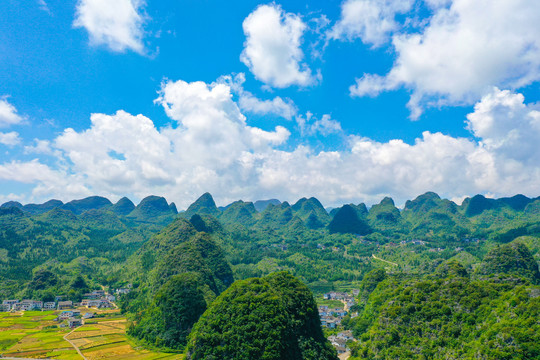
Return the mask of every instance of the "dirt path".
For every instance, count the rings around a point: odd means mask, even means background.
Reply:
[[[384,262],[394,266],[400,266],[396,263],[395,263],[388,261],[385,260],[377,257],[373,254],[372,255],[373,258]]]
[[[344,305],[344,310],[348,312],[349,311],[349,307],[347,302],[344,300],[340,300]]]
[[[345,360],[349,359],[350,355],[351,355],[350,352],[346,352],[342,354],[341,354],[338,356],[340,360]]]
[[[75,328],[63,337],[64,339],[65,340],[70,343],[70,344],[78,353],[84,360],[88,360],[82,353],[78,347],[70,340],[67,337],[73,333],[77,328]]]

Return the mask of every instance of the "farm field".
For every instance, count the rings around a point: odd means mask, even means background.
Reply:
[[[126,321],[125,317],[119,316],[118,311],[112,311],[100,312],[105,316],[87,320],[84,325],[74,330],[64,327],[59,327],[55,320],[56,316],[56,311],[15,313],[0,313],[0,357],[41,358],[65,360],[81,360],[81,356],[77,351],[64,337],[79,349],[86,359],[91,360],[105,359],[109,360],[122,359],[150,360],[159,359],[182,359],[182,355],[176,354],[154,352],[138,346],[128,339],[125,333]]]
[[[64,359],[81,359],[75,349],[66,341],[63,338],[70,330],[66,328],[60,328],[54,320],[56,316],[54,311],[35,312],[30,311],[23,313],[0,313],[0,355],[7,357],[45,358]]]

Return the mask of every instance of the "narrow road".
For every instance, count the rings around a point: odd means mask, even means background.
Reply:
[[[78,347],[70,340],[67,337],[73,333],[77,328],[74,328],[74,329],[63,337],[64,339],[65,340],[70,343],[70,344],[78,353],[84,360],[88,360],[82,353]]]
[[[344,310],[348,312],[349,311],[349,307],[346,301],[344,300],[340,300],[344,305]]]
[[[394,266],[399,266],[398,264],[388,261],[385,260],[377,257],[373,254],[372,253],[372,257],[375,259],[385,262]]]

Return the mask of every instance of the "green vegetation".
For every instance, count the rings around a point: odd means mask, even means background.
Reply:
[[[540,273],[538,269],[538,265],[526,245],[520,242],[512,242],[514,243],[507,244],[493,248],[485,257],[480,271],[484,274],[491,274],[496,275],[503,274],[507,274],[524,277],[525,278],[536,284],[540,284]]]
[[[207,305],[203,293],[200,289],[200,285],[204,281],[195,273],[184,273],[184,274],[172,276],[160,289],[156,295],[151,305],[143,311],[136,326],[131,326],[128,330],[128,334],[145,341],[147,343],[159,348],[165,348],[174,349],[183,348],[186,342],[186,338],[189,334],[192,327],[206,309]]]
[[[262,278],[254,278],[236,282],[214,301],[195,326],[190,336],[186,359],[243,359],[288,360],[311,359],[316,360],[337,359],[335,351],[324,337],[320,325],[316,304],[308,288],[289,274],[281,272]]]
[[[531,359],[540,357],[540,327],[538,320],[540,313],[540,297],[534,287],[507,283],[497,283],[486,281],[471,281],[467,277],[459,277],[459,273],[440,279],[401,277],[391,277],[381,283],[371,295],[360,317],[350,322],[359,340],[353,351],[354,358],[363,359],[407,358],[420,359],[477,358],[480,353],[482,358],[493,359]]]
[[[213,300],[233,282],[232,271],[221,250],[206,232],[199,232],[193,224],[183,219],[178,219],[153,238],[136,254],[132,257],[133,271],[138,274],[139,287],[122,300],[123,311],[130,313],[133,320],[132,324],[128,329],[128,334],[156,348],[180,351],[186,343],[186,338],[195,322]],[[195,215],[196,225],[212,232],[210,224],[206,224],[201,216]]]
[[[0,299],[14,298],[50,301],[60,294],[75,302],[90,290],[124,288],[132,284],[132,290],[117,301],[128,321],[130,340],[143,346],[183,352],[188,341],[192,359],[223,335],[207,330],[214,324],[230,335],[231,350],[247,339],[255,342],[239,353],[238,358],[267,353],[268,358],[279,356],[311,356],[327,346],[319,338],[319,325],[311,322],[311,311],[299,304],[300,317],[289,306],[301,297],[311,310],[311,289],[318,297],[325,292],[358,289],[358,318],[347,318],[343,325],[353,330],[359,340],[352,347],[356,358],[479,358],[494,359],[538,357],[538,316],[540,244],[540,200],[517,196],[492,200],[479,195],[466,200],[460,206],[433,193],[426,193],[406,203],[403,210],[398,209],[389,197],[368,209],[364,204],[348,204],[327,213],[316,198],[304,198],[293,204],[273,200],[253,203],[238,201],[219,209],[210,194],[205,194],[185,212],[178,214],[175,206],[161,197],[149,196],[136,206],[126,197],[114,204],[104,198],[95,197],[63,203],[55,199],[43,204],[22,205],[13,201],[0,206]],[[305,344],[296,347],[283,339],[291,335],[287,327],[304,334]],[[14,338],[3,332],[0,347],[14,346]],[[264,335],[272,343],[260,353]],[[252,339],[246,334],[250,328],[258,335]],[[261,309],[251,313],[246,309],[255,305]],[[292,275],[270,275],[281,270]],[[320,301],[333,307],[340,304]],[[216,351],[226,351],[215,343]]]

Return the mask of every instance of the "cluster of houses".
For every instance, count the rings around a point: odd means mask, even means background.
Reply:
[[[354,288],[351,294],[343,292],[333,292],[325,293],[322,297],[326,300],[337,300],[343,302],[344,306],[344,309],[338,308],[330,308],[326,305],[322,305],[318,307],[319,316],[321,321],[321,325],[328,328],[333,329],[338,327],[341,323],[343,319],[348,313],[348,309],[357,304],[356,303],[355,296],[358,296],[359,290]],[[357,313],[353,313],[349,315],[353,318],[357,316]]]
[[[355,305],[356,303],[355,297],[359,294],[360,290],[358,289],[353,289],[351,294],[343,292],[333,292],[325,293],[322,297],[326,300],[336,300],[340,301],[344,303],[346,309],[347,309]]]
[[[112,303],[116,300],[116,296],[109,294],[102,290],[95,290],[90,293],[84,294],[80,306],[91,308],[110,308],[114,306]]]
[[[75,307],[82,306],[89,308],[110,308],[114,306],[112,303],[116,300],[116,296],[107,294],[102,290],[97,290],[83,295],[84,298],[81,303],[74,303],[71,301],[62,301],[62,296],[56,297],[55,301],[47,302],[32,300],[31,299],[19,300],[15,299],[11,300],[3,300],[0,306],[0,311],[6,312],[25,311],[37,311],[60,310],[70,309]]]
[[[346,316],[348,312],[343,309],[337,308],[330,308],[325,305],[321,305],[318,309],[321,322],[322,326],[333,329],[338,327],[341,323],[342,319]]]
[[[116,295],[124,295],[129,293],[132,289],[132,284],[127,284],[126,288],[119,288],[115,290]]]
[[[77,307],[95,308],[100,309],[115,307],[113,303],[117,298],[113,295],[109,294],[102,290],[95,290],[90,293],[83,294],[83,300],[79,303],[75,303],[69,300],[62,300],[62,296],[56,297],[55,301],[47,302],[32,300],[3,300],[0,306],[0,311],[12,312],[19,311],[37,311],[56,310],[60,311],[56,320],[63,324],[59,326],[67,326],[74,328],[83,325],[84,319],[88,319],[94,317],[94,313],[88,311],[81,315],[81,311]],[[125,290],[116,293],[123,294],[128,293],[131,289],[118,289]]]
[[[0,311],[6,312],[15,311],[30,311],[53,310],[57,309],[57,304],[55,301],[51,302],[46,302],[26,299],[21,301],[17,300],[3,300],[2,304],[0,304]]]
[[[349,330],[340,332],[336,335],[332,335],[327,338],[336,349],[338,353],[338,354],[342,354],[351,350],[350,349],[347,345],[347,342],[351,340],[356,342],[356,340],[353,336],[352,332]]]
[[[65,310],[60,313],[56,319],[58,322],[62,322],[67,321],[67,326],[71,328],[82,326],[84,324],[83,319],[89,319],[94,317],[94,313],[88,312],[81,315],[81,311],[76,309],[70,310]]]

